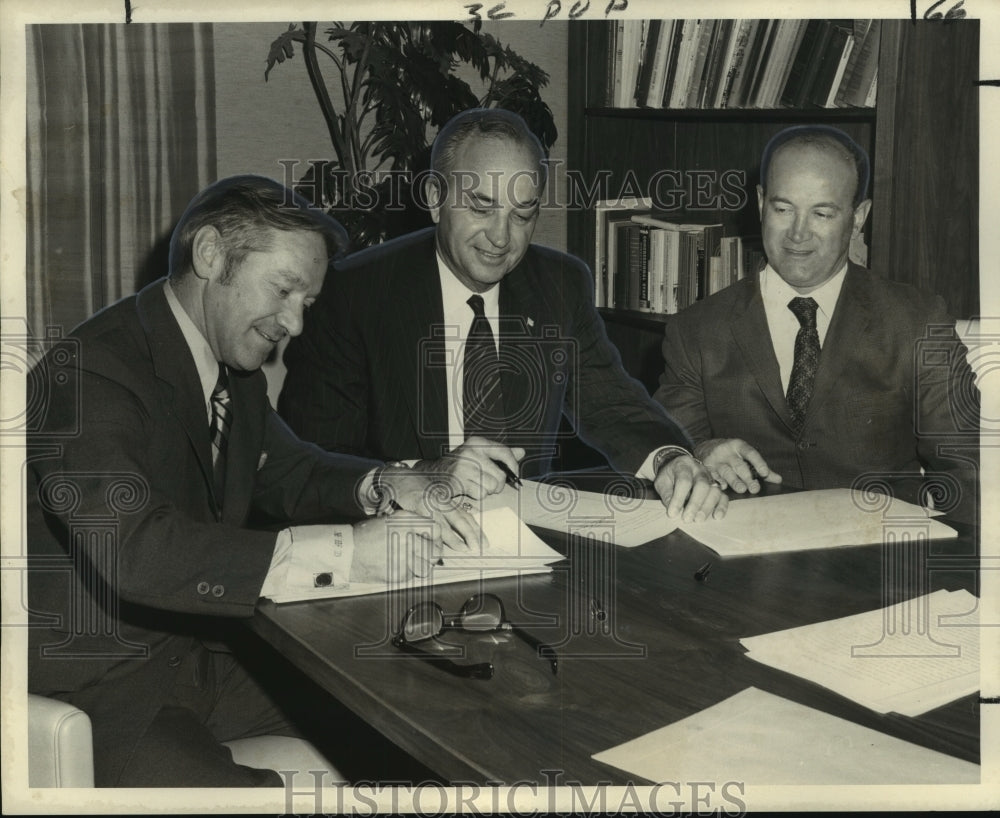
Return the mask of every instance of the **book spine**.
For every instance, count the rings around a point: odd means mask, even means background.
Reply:
[[[706,108],[712,108],[717,107],[717,99],[719,95],[719,90],[724,80],[725,64],[728,58],[733,29],[733,20],[721,20],[717,25],[717,34],[712,45],[706,70],[706,80],[703,87],[699,107]]]
[[[681,24],[676,21],[663,21],[658,34],[656,52],[654,56],[648,92],[645,101],[646,107],[661,107],[668,63],[673,42],[673,29]]]
[[[634,99],[636,107],[645,107],[651,81],[659,32],[661,24],[661,20],[650,20],[646,23],[645,34],[641,51],[642,57],[636,84]]]
[[[853,65],[848,65],[849,76],[845,75],[841,90],[837,95],[836,102],[839,107],[859,107],[863,106],[877,68],[881,25],[880,20],[871,20],[860,48],[856,47],[857,57]]]
[[[829,108],[836,107],[836,97],[845,75],[850,59],[857,45],[857,41],[853,34],[849,34],[844,50],[826,98],[820,103],[822,107]]]
[[[629,236],[627,223],[616,224],[616,258],[614,274],[614,308],[619,309],[629,309],[629,288],[630,282],[629,255]]]
[[[704,81],[704,73],[710,45],[715,34],[716,25],[718,21],[712,20],[704,20],[701,30],[694,61],[692,73],[689,79],[687,93],[683,107],[692,108],[699,108],[699,97]]]
[[[625,108],[633,107],[634,101],[634,94],[641,58],[641,46],[643,21],[634,19],[624,21],[624,38],[622,60],[623,69],[622,76],[621,93],[616,103],[616,107]]]
[[[829,38],[818,70],[808,95],[808,101],[817,106],[824,107],[836,80],[837,74],[843,70],[845,49],[850,39],[850,32],[844,27],[840,25],[831,25]]]
[[[794,54],[786,82],[780,96],[780,104],[789,107],[801,107],[807,80],[807,76],[811,63],[817,59],[816,51],[822,27],[824,21],[818,20],[810,20],[807,24],[800,44]]]
[[[775,20],[770,20],[766,22],[761,43],[761,50],[754,70],[754,74],[745,101],[746,107],[760,107],[761,88],[768,72],[768,68],[771,55],[777,35],[779,22]]]
[[[733,45],[728,63],[725,67],[726,77],[716,101],[716,107],[725,108],[730,107],[730,100],[734,98],[734,91],[742,74],[748,52],[750,39],[755,21],[749,20],[741,20],[733,37]]]
[[[678,65],[670,100],[669,108],[684,108],[686,103],[688,87],[696,58],[701,29],[705,21],[697,20],[686,20],[684,23],[682,43],[678,60]]]
[[[614,79],[610,97],[607,103],[609,107],[614,107],[618,105],[622,94],[623,70],[623,51],[625,43],[625,21],[617,21],[615,25],[614,42],[614,66],[613,73]]]
[[[805,30],[807,20],[791,20],[786,22],[788,30],[786,44],[778,61],[778,70],[774,78],[774,82],[769,91],[766,107],[770,108],[777,107],[781,92],[785,84],[792,65],[792,57],[798,48]]]
[[[638,237],[638,267],[639,271],[638,294],[636,308],[641,311],[649,312],[651,308],[650,295],[649,245],[650,241],[650,227],[640,225],[637,231]]]
[[[673,35],[660,106],[666,108],[670,107],[670,101],[678,66],[685,29],[688,21],[675,21],[673,29]]]

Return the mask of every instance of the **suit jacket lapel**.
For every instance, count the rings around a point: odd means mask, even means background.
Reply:
[[[405,291],[391,301],[396,312],[391,323],[396,331],[393,353],[399,362],[392,369],[399,374],[398,382],[385,386],[398,391],[409,406],[407,418],[416,418],[418,426],[414,431],[423,457],[436,458],[441,455],[441,445],[448,442],[447,386],[445,369],[444,318],[441,287],[434,246],[434,234],[431,230],[426,240],[413,248],[413,269],[406,279]],[[414,355],[419,357],[414,366]]]
[[[842,372],[849,355],[848,351],[854,348],[860,338],[864,337],[873,317],[865,294],[866,272],[852,264],[848,270],[823,344],[809,408],[805,421],[807,425],[810,418],[827,400]]]
[[[184,430],[193,449],[210,493],[212,492],[213,478],[209,424],[202,393],[202,389],[193,357],[170,309],[163,291],[164,278],[150,284],[139,293],[136,301],[139,320],[148,342],[154,370],[161,383],[163,404],[173,413]]]
[[[532,305],[537,303],[526,290],[525,284],[527,277],[521,268],[526,262],[523,258],[518,267],[505,276],[500,283],[499,304],[500,325],[499,330],[499,347],[503,398],[505,411],[508,418],[515,421],[511,431],[525,431],[519,420],[530,425],[531,412],[527,417],[522,410],[539,402],[538,385],[532,382],[531,373],[546,373],[545,363],[539,344],[529,344],[524,341],[536,335],[538,328],[534,324]],[[530,428],[526,431],[538,431]]]
[[[232,403],[233,419],[227,446],[225,488],[223,505],[223,521],[238,524],[245,519],[252,494],[264,431],[263,427],[265,419],[253,382],[259,373],[238,373],[230,370],[229,384]]]
[[[792,426],[781,382],[780,373],[768,326],[758,282],[756,278],[747,283],[742,298],[734,305],[729,328],[735,344],[739,349],[748,368],[754,377],[762,393],[774,412],[780,417],[785,424]]]

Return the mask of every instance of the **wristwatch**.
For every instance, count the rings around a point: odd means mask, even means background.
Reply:
[[[694,456],[686,449],[679,446],[665,446],[656,453],[653,460],[653,469],[654,479],[660,472],[662,468],[670,462],[680,457],[687,456]]]
[[[406,463],[399,461],[390,461],[375,469],[373,476],[371,489],[377,516],[383,517],[391,515],[394,511],[402,508],[391,495],[391,491],[383,483],[383,475],[387,468],[410,469]]]

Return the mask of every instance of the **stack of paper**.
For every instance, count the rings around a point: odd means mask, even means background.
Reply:
[[[353,582],[343,585],[318,587],[304,582],[297,585],[290,582],[284,591],[271,597],[276,603],[282,603],[324,598],[354,596],[384,592],[400,588],[409,588],[480,579],[546,572],[552,570],[549,564],[563,559],[562,555],[547,545],[524,524],[510,508],[500,507],[482,513],[477,519],[489,541],[490,547],[484,551],[465,552],[446,550],[441,562],[431,568],[431,573],[425,577],[413,576],[398,582],[364,583]],[[301,532],[314,528],[317,536],[328,537],[327,526],[301,526],[296,529]]]
[[[580,534],[627,547],[637,546],[669,534],[679,526],[667,516],[661,500],[634,496],[623,486],[623,492],[609,494],[581,491],[561,483],[543,483],[525,480],[520,491],[507,487],[499,494],[487,499],[485,507],[507,506],[513,509],[525,523],[547,529]]]
[[[593,759],[654,782],[682,781],[736,781],[756,785],[795,785],[892,784],[896,785],[975,784],[980,782],[980,766],[933,751],[753,688],[749,688],[701,712],[626,743],[594,755]]]
[[[691,536],[723,556],[739,556],[898,541],[950,538],[957,536],[955,530],[933,518],[934,512],[901,500],[879,496],[870,505],[863,503],[859,494],[848,489],[827,489],[748,498],[731,501],[725,518],[697,523],[684,523],[679,527]]]
[[[979,690],[979,629],[978,600],[966,591],[939,591],[885,608],[807,626],[741,639],[749,658],[815,682],[880,713],[895,712],[912,717]]]

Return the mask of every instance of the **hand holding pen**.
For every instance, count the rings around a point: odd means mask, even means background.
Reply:
[[[519,464],[526,451],[519,447],[510,448],[503,444],[480,437],[471,436],[460,446],[434,461],[420,461],[415,468],[448,477],[453,495],[465,495],[475,500],[501,492],[506,484],[520,489]]]

